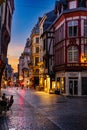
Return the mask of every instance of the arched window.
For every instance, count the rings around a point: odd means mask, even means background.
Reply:
[[[70,46],[67,51],[67,59],[68,63],[73,62],[78,62],[78,50],[77,46]]]

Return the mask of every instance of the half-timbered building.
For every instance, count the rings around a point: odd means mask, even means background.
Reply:
[[[54,51],[54,69],[56,76],[56,85],[60,92],[65,94],[68,95],[87,95],[87,0],[59,0],[61,1],[57,1],[55,5],[55,13],[57,14],[57,18],[55,22],[53,24],[55,32]]]

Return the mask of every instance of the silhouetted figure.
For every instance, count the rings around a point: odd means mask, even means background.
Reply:
[[[2,111],[7,111],[7,101],[8,103],[6,96],[5,98],[5,94],[3,94],[2,99],[0,102],[0,113],[2,113]]]
[[[11,107],[14,102],[13,95],[11,95],[9,102],[7,106],[7,110],[9,110],[10,107],[11,109]]]

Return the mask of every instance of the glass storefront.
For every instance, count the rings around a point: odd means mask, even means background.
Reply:
[[[82,95],[87,95],[87,77],[82,77]]]
[[[69,94],[72,95],[77,95],[78,93],[78,78],[69,78]]]

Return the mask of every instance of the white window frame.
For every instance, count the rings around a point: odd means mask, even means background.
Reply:
[[[72,1],[70,1],[69,4],[69,9],[72,9],[76,8],[76,4],[77,4],[76,0]]]
[[[74,37],[78,36],[78,21],[76,20],[72,21],[69,21],[68,24],[67,29],[68,27],[68,37]],[[77,30],[76,35],[74,35],[75,28],[76,26]],[[71,32],[71,36],[70,33],[70,26],[72,28]]]
[[[77,46],[70,46],[69,48],[68,46],[67,53],[67,59],[68,63],[77,63],[79,58],[78,57],[79,54]]]

